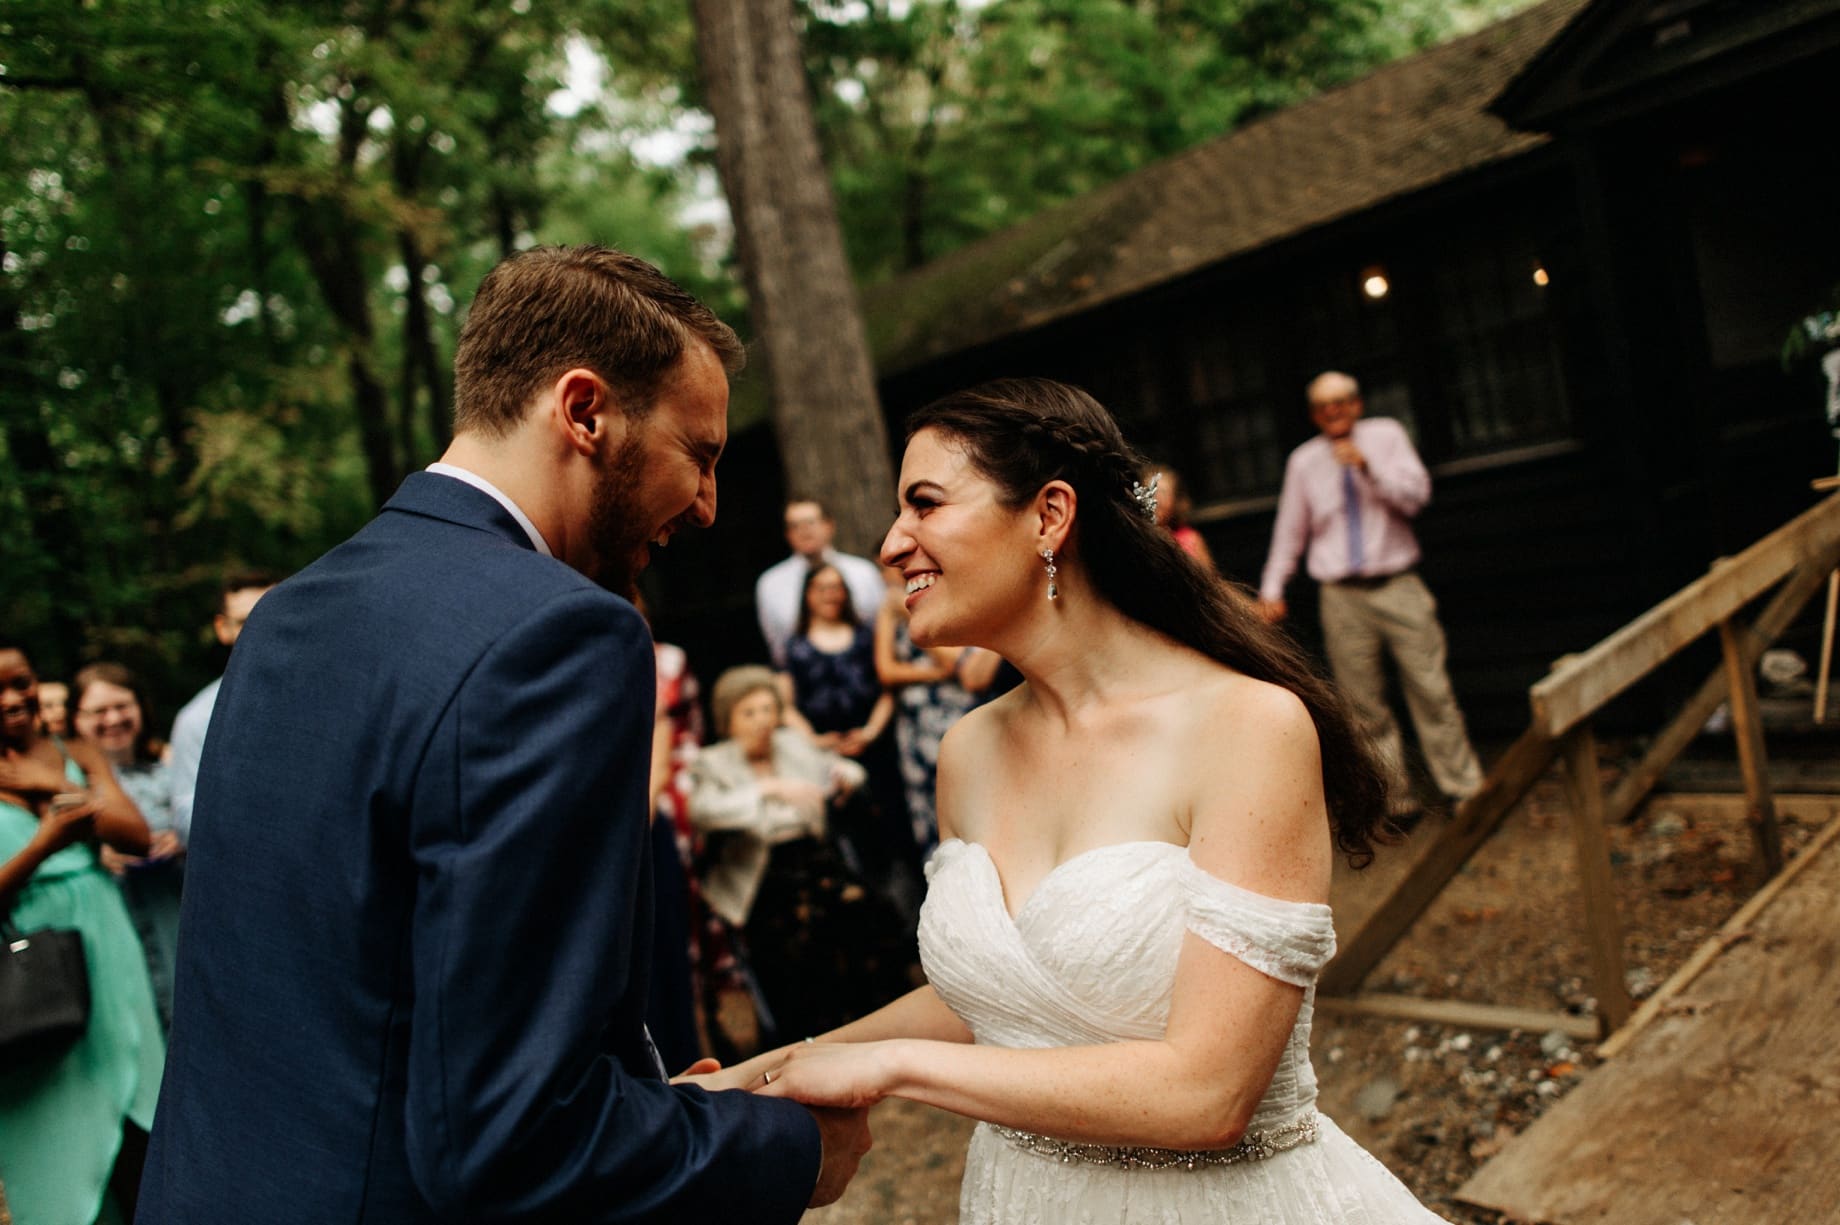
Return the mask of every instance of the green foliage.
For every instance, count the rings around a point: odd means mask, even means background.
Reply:
[[[105,654],[141,668],[167,697],[182,697],[215,666],[204,635],[220,572],[237,564],[297,568],[356,528],[403,473],[432,459],[444,443],[459,306],[492,262],[530,241],[609,241],[653,259],[739,326],[746,313],[719,209],[685,214],[686,203],[715,196],[688,6],[674,0],[122,0],[12,0],[0,9],[0,505],[12,525],[1,546],[0,631],[29,642],[53,675]],[[1523,1],[1402,0],[804,0],[804,49],[850,257],[863,278],[887,276]],[[600,94],[557,106],[558,89],[583,60],[601,65]],[[735,402],[761,415],[757,384],[742,385]]]
[[[851,259],[859,276],[872,281],[938,257],[976,238],[1415,50],[1504,14],[1527,0],[1494,0],[1454,5],[1434,0],[998,0],[980,6],[949,0],[807,1],[805,44],[808,70]]]
[[[552,106],[572,43],[600,48],[632,95],[680,93],[691,44],[684,14],[666,0],[309,0],[281,7],[252,0],[116,0],[106,6],[15,0],[0,11],[0,502],[13,524],[1,549],[0,626],[31,646],[48,675],[106,655],[140,668],[166,697],[180,698],[217,663],[203,645],[220,573],[240,565],[298,568],[361,524],[404,471],[430,461],[444,444],[458,304],[503,252],[541,237],[611,238],[645,229],[633,246],[719,282],[719,254],[694,250],[670,230],[673,184],[607,153],[616,132],[610,109],[569,116]],[[552,224],[545,215],[555,199],[578,213]]]

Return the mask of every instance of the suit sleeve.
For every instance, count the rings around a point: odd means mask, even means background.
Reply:
[[[419,878],[412,930],[414,1005],[408,1075],[409,1163],[418,1186],[443,1217],[481,1221],[655,1222],[705,1220],[797,1221],[815,1184],[821,1152],[817,1126],[807,1110],[789,1102],[670,1086],[639,1069],[635,977],[646,962],[635,947],[646,932],[647,795],[654,683],[650,639],[635,612],[602,592],[583,589],[556,598],[495,643],[474,666],[446,712],[417,790],[452,800],[417,802],[411,834]]]

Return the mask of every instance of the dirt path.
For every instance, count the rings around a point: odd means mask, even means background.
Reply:
[[[1312,1047],[1321,1085],[1320,1107],[1399,1176],[1435,1211],[1462,1225],[1496,1225],[1496,1215],[1467,1209],[1449,1198],[1469,1174],[1581,1078],[1594,1062],[1593,1045],[1554,1034],[1467,1031],[1425,1024],[1318,1016]],[[1555,1010],[1590,1010],[1583,922],[1559,782],[1555,775],[1542,782],[1369,979],[1370,989]],[[1750,836],[1730,804],[1660,797],[1635,825],[1612,830],[1613,860],[1632,991],[1646,996],[1760,885],[1750,861]],[[969,1121],[913,1103],[889,1101],[874,1116],[877,1144],[843,1201],[806,1217],[816,1225],[946,1225],[954,1220]],[[1428,822],[1366,872],[1338,877],[1334,894],[1339,926],[1346,933],[1410,865],[1418,844],[1437,832]],[[1799,850],[1814,827],[1791,819],[1784,822],[1784,845]]]

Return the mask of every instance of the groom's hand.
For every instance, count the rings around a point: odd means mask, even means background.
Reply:
[[[868,1109],[808,1107],[817,1121],[820,1131],[822,1150],[820,1171],[808,1207],[818,1208],[836,1202],[853,1178],[864,1154],[872,1147],[873,1141],[868,1124]]]

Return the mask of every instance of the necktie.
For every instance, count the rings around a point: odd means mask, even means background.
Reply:
[[[1347,521],[1349,575],[1360,576],[1364,569],[1364,545],[1362,533],[1360,501],[1353,468],[1343,465],[1342,478]]]

